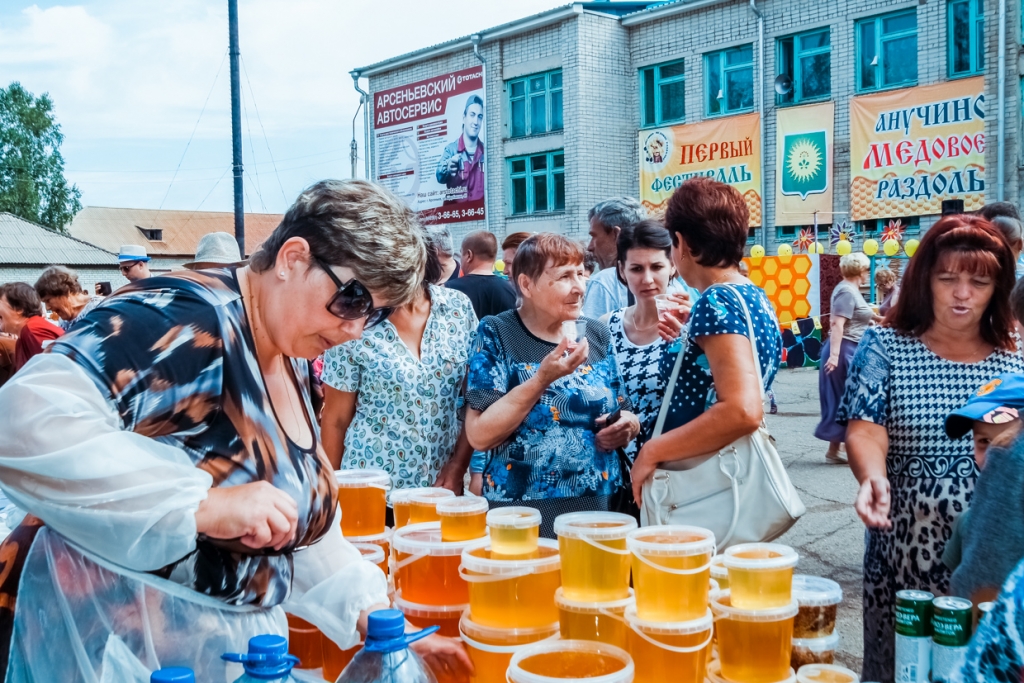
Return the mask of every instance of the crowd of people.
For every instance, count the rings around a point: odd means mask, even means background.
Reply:
[[[30,669],[37,680],[73,680],[75,667],[100,669],[105,645],[115,634],[144,665],[173,658],[205,673],[220,670],[219,651],[193,646],[204,639],[230,638],[282,605],[312,622],[342,648],[358,643],[368,612],[388,602],[384,578],[341,538],[336,521],[335,469],[384,468],[398,489],[433,485],[486,497],[492,507],[524,504],[541,510],[548,538],[557,514],[609,509],[641,517],[646,487],[658,471],[686,468],[763,428],[765,403],[783,356],[780,328],[767,294],[747,278],[743,261],[750,214],[734,187],[697,177],[678,186],[663,217],[648,216],[633,198],[610,198],[591,209],[588,245],[555,233],[468,233],[457,250],[448,229],[422,227],[402,201],[370,182],[325,180],[304,191],[271,236],[245,261],[230,234],[207,234],[186,272],[153,276],[141,246],[121,249],[121,270],[131,284],[105,296],[87,294],[73,270],[53,265],[35,282],[0,286],[0,363],[9,358],[0,400],[0,488],[27,516],[0,547],[0,670]],[[1014,207],[994,204],[979,216],[946,216],[929,229],[900,278],[889,268],[875,271],[877,309],[864,296],[872,267],[864,254],[842,256],[819,373],[822,419],[814,434],[827,443],[826,462],[849,465],[860,486],[854,507],[867,527],[864,566],[864,680],[893,681],[894,593],[909,588],[990,600],[1011,576],[991,622],[1016,618],[1024,543],[1023,469],[1015,436],[1024,402],[1024,364],[1014,320],[1024,320],[1024,287],[1013,288],[1023,234]],[[1024,657],[984,629],[966,665],[976,681]],[[413,647],[458,679],[472,667],[458,641],[434,635]],[[174,621],[146,607],[141,584],[187,606],[194,618]],[[54,662],[45,652],[76,642],[89,654],[70,662]],[[57,603],[65,628],[39,645]],[[1005,530],[995,551],[991,530]]]

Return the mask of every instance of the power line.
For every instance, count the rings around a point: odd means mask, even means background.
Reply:
[[[192,213],[190,214],[183,227],[187,227],[192,218],[199,210],[206,201],[213,193],[223,179],[226,174],[231,170],[231,166],[227,166],[221,175],[208,193],[203,199]]]
[[[240,99],[244,116],[250,144],[250,148],[252,155],[252,157],[255,161],[255,154],[252,139],[250,123],[248,117],[247,111],[244,100],[244,92],[242,92]],[[254,170],[256,177],[256,189],[263,211],[266,212],[266,208],[262,196],[261,185],[259,177],[258,166]],[[248,176],[248,167],[244,170]]]
[[[284,190],[272,151],[269,144],[269,140],[267,136],[258,110],[258,106],[244,62],[244,58],[240,56],[243,74],[244,73],[259,124],[264,137],[265,142],[281,192],[283,199],[287,205],[288,200]]]

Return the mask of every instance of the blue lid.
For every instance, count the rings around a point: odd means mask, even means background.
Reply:
[[[287,640],[281,636],[268,634],[256,636],[248,641],[248,654],[226,653],[221,656],[223,660],[242,663],[246,674],[254,678],[262,680],[273,680],[287,676],[295,665],[299,663],[299,659],[287,653],[288,647]]]
[[[195,676],[191,669],[180,667],[171,667],[161,669],[152,673],[150,679],[150,683],[195,683]]]
[[[259,654],[266,655],[272,657],[281,657],[287,654],[288,650],[288,642],[283,636],[275,635],[258,635],[250,639],[248,643],[248,655]]]
[[[409,644],[438,631],[439,626],[432,626],[418,632],[405,634],[405,615],[397,609],[383,609],[375,611],[368,615],[367,632],[364,650],[368,652],[395,652],[407,648]]]

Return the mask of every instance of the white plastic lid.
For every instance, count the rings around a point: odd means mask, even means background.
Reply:
[[[677,525],[659,525],[639,528],[629,532],[627,536],[627,546],[632,552],[660,556],[688,556],[715,552],[715,537],[712,531],[700,527]]]
[[[436,505],[440,500],[445,499],[455,498],[454,492],[448,489],[437,487],[425,488],[411,492],[405,500],[413,504],[421,504]]]
[[[464,516],[488,512],[488,502],[486,498],[475,496],[458,496],[460,497],[444,498],[438,502],[436,507],[438,515],[445,516]]]
[[[343,469],[334,472],[336,483],[339,488],[365,488],[372,487],[388,489],[391,487],[391,477],[389,473],[381,469]]]
[[[706,672],[709,683],[732,683],[721,674],[721,661],[718,659],[708,661]],[[798,683],[797,675],[790,668],[789,673],[789,677],[778,683]]]
[[[408,488],[392,490],[389,499],[389,504],[394,505],[397,503],[407,503],[410,496],[417,493],[434,490],[434,487],[416,487],[412,488]]]
[[[379,564],[385,561],[384,549],[379,545],[370,543],[353,543],[352,545],[361,553],[362,559],[370,562],[374,564]]]
[[[501,529],[525,529],[539,526],[542,520],[541,512],[535,508],[520,506],[510,506],[493,509],[487,513],[486,522],[489,527]]]
[[[428,522],[409,525],[396,530],[393,537],[392,546],[395,552],[416,555],[443,556],[461,555],[464,548],[472,544],[479,543],[479,538],[467,541],[445,542],[441,540],[440,522]]]
[[[842,588],[837,582],[826,578],[799,574],[793,576],[792,589],[792,597],[797,600],[801,607],[815,607],[835,605],[842,602]]]
[[[724,564],[724,554],[718,554],[711,559],[711,576],[716,579],[728,579],[728,571]]]
[[[853,671],[842,666],[825,664],[809,664],[800,668],[797,674],[796,679],[798,683],[859,683],[860,679],[858,675]]]
[[[449,619],[461,616],[469,608],[468,604],[442,606],[432,605],[422,605],[402,599],[401,590],[397,590],[393,599],[394,607],[407,616],[426,618]]]
[[[637,529],[637,522],[632,516],[620,513],[608,512],[577,512],[560,515],[554,520],[554,532],[557,536],[569,538],[588,538],[592,540],[617,540],[626,538],[630,531]]]
[[[353,544],[362,543],[362,544],[371,543],[377,544],[390,543],[394,530],[388,526],[383,533],[363,536],[346,536],[344,539]]]
[[[711,601],[711,608],[715,615],[735,621],[758,622],[768,622],[779,621],[795,617],[800,609],[798,603],[794,600],[787,605],[775,608],[756,610],[747,610],[736,608],[731,605],[731,590],[723,591]]]
[[[512,629],[483,626],[472,620],[471,612],[467,611],[463,615],[460,622],[460,631],[465,638],[471,639],[480,645],[484,645],[499,652],[512,652],[526,645],[532,644],[555,635],[559,632],[559,622],[540,627]]]
[[[571,612],[590,614],[597,614],[602,611],[617,612],[623,612],[628,607],[635,604],[635,594],[633,588],[629,588],[629,597],[619,600],[600,602],[577,601],[566,598],[560,586],[555,593],[555,602],[558,608]]]
[[[492,557],[491,541],[487,539],[477,539],[462,550],[461,563],[464,570],[479,574],[500,575],[511,574],[522,575],[560,570],[560,559],[557,541],[549,539],[538,539],[538,553],[540,557],[525,559],[505,559]]]
[[[631,606],[626,609],[624,617],[631,625],[648,634],[679,636],[703,633],[711,630],[713,626],[713,618],[711,610],[707,609],[704,616],[695,620],[683,622],[658,622],[640,619],[637,615],[636,606]]]
[[[793,548],[782,544],[760,543],[750,543],[733,546],[727,549],[724,554],[724,566],[729,568],[753,570],[776,569],[783,569],[797,566],[798,554]],[[750,553],[757,555],[775,555],[772,557],[742,557],[738,555]]]
[[[520,650],[512,656],[506,675],[509,683],[556,683],[572,680],[564,677],[552,677],[525,671],[520,668],[520,663],[529,658],[539,655],[561,652],[588,653],[612,657],[620,660],[624,664],[621,669],[609,674],[587,678],[588,683],[632,683],[634,676],[634,664],[629,654],[623,649],[600,642],[580,640],[556,640],[534,644]]]
[[[792,648],[802,648],[817,653],[836,650],[839,644],[840,638],[838,631],[834,631],[833,633],[827,636],[816,638],[792,638]]]

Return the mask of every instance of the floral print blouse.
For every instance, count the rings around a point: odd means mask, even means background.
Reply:
[[[470,349],[478,322],[469,298],[457,291],[430,285],[431,308],[421,343],[420,357],[418,361],[399,336],[389,320],[365,332],[361,338],[331,349],[325,354],[322,381],[337,390],[357,393],[355,415],[345,435],[342,468],[379,468],[391,473],[394,488],[409,488],[433,485],[437,475],[452,454],[461,430],[462,391]]]

